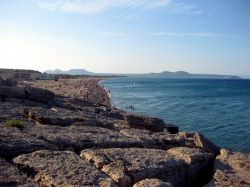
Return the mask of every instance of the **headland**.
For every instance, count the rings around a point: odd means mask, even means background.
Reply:
[[[159,118],[140,116],[120,110],[111,106],[108,95],[98,83],[101,78],[89,78],[25,81],[0,80],[0,186],[105,186],[135,187],[178,186],[250,186],[249,174],[250,170],[250,155],[219,148],[200,133],[180,132],[177,126],[165,122]]]

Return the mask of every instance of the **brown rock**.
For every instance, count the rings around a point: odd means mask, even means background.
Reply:
[[[139,182],[132,186],[135,187],[172,187],[172,185],[170,183],[161,181],[162,180],[156,179],[147,179],[143,180]]]
[[[89,162],[82,159],[79,156],[72,152],[66,151],[62,152],[42,150],[43,151],[38,151],[33,153],[19,156],[13,159],[14,163],[18,165],[19,167],[24,168],[28,168],[34,170],[34,178],[40,185],[45,186],[86,186],[90,187],[95,186],[93,187],[101,186],[114,187],[117,185],[113,181],[104,174],[92,166]]]
[[[113,148],[109,149],[83,150],[80,156],[92,162],[99,168],[100,168],[115,181],[119,183],[121,187],[122,186],[129,186],[142,180],[149,178],[157,178],[171,183],[175,186],[184,186],[185,172],[184,162],[178,159],[176,159],[172,156],[166,153],[166,151],[154,149],[127,148],[122,149],[118,148]]]
[[[193,187],[198,186],[202,186],[207,183],[212,175],[213,158],[214,158],[213,154],[204,152],[200,149],[194,148],[180,147],[176,147],[168,150],[167,153],[175,157],[176,158],[183,160],[186,164],[187,172],[187,186],[191,186]]]
[[[220,150],[220,148],[212,142],[206,138],[201,134],[199,133],[195,133],[194,138],[194,142],[196,145],[196,146],[201,148],[206,152],[208,152],[214,154],[214,156],[217,156],[219,154]]]
[[[225,149],[220,150],[220,155],[217,156],[216,159],[215,163],[214,168],[215,173],[213,179],[205,186],[208,187],[230,186],[245,187],[250,186],[250,155],[237,152],[233,152]]]

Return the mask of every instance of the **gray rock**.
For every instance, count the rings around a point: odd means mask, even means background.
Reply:
[[[49,125],[53,125],[66,126],[73,124],[75,122],[80,121],[84,121],[84,116],[83,116],[80,114],[77,115],[77,112],[72,111],[60,108],[53,108],[49,109],[37,107],[32,107],[28,108],[24,108],[24,114],[28,119],[37,123]]]
[[[214,154],[215,157],[219,154],[220,150],[220,148],[212,142],[206,138],[201,134],[199,133],[195,133],[194,138],[194,142],[198,148],[199,147],[202,148],[204,151]]]
[[[83,126],[68,126],[66,127],[46,125],[35,125],[29,124],[31,125],[24,125],[22,131],[35,137],[43,140],[52,144],[56,145],[63,150],[67,148],[74,149],[72,150],[78,151],[86,148],[97,147],[102,148],[121,147],[142,147],[143,145],[142,141],[131,138],[126,136],[119,132],[112,130],[104,128],[97,127]]]
[[[172,185],[170,183],[164,182],[158,179],[147,179],[143,180],[139,182],[132,186],[135,187],[172,187]]]
[[[123,129],[125,130],[121,130],[120,132],[129,137],[137,139],[143,142],[144,147],[149,148],[153,148],[168,149],[173,147],[186,146],[186,139],[183,137],[177,134],[171,134],[167,132],[154,132],[146,130],[134,129]]]
[[[12,165],[4,159],[2,158],[0,158],[0,185],[1,187],[8,186],[28,186],[26,187],[31,186],[29,187],[35,186],[39,186],[35,183],[36,182],[31,180],[33,179],[28,178],[26,174],[22,173],[18,168]]]
[[[19,129],[14,127],[7,127],[4,125],[0,125],[0,156],[4,157],[9,158],[16,156],[23,153],[29,153],[34,151],[43,149],[58,150],[58,147],[49,143],[48,142],[41,139],[35,137],[29,134],[23,132]]]
[[[169,182],[175,186],[184,186],[185,175],[186,175],[185,171],[184,162],[166,153],[166,151],[155,149],[126,148],[122,149],[118,148],[113,148],[109,149],[101,149],[83,150],[80,156],[94,163],[95,166],[100,169],[108,175],[121,186],[129,186],[142,180],[149,178],[157,178]]]
[[[21,87],[14,87],[4,86],[0,86],[0,96],[2,99],[2,101],[6,101],[4,100],[9,97],[12,98],[18,98],[25,99],[26,97],[26,95],[24,89]]]
[[[100,186],[115,187],[116,185],[113,181],[104,174],[91,165],[88,161],[82,159],[74,153],[69,151],[52,151],[42,150],[29,154],[21,155],[13,159],[14,163],[23,169],[28,168],[34,170],[34,179],[42,186],[82,186],[95,187]]]
[[[126,114],[125,117],[126,121],[127,121],[131,128],[144,129],[156,132],[161,132],[165,130],[163,129],[167,129],[170,133],[178,133],[178,127],[170,124],[167,124],[161,119],[153,117],[150,117],[140,116],[132,114]]]
[[[233,152],[225,149],[220,150],[220,155],[217,156],[216,159],[214,167],[214,171],[215,173],[212,180],[205,186],[207,187],[211,187],[230,186],[245,187],[250,186],[250,179],[249,175],[250,171],[250,155],[237,152]]]
[[[52,92],[51,91],[39,88],[31,87],[32,86],[27,86],[24,88],[26,95],[26,96],[28,99],[35,100],[41,102],[47,102],[51,101],[55,98],[55,94]]]

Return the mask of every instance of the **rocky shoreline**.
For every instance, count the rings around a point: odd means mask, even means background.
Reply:
[[[98,83],[101,79],[64,79],[55,81],[20,82],[16,84],[7,84],[0,79],[0,186],[89,186],[152,187],[175,186],[179,187],[194,186],[250,186],[250,155],[221,149],[199,133],[180,132],[177,126],[167,124],[162,120],[157,118],[140,116],[122,111],[112,107],[107,93]]]

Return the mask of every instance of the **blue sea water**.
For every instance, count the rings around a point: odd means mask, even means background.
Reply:
[[[111,99],[113,106],[125,110],[129,110],[127,107],[131,105],[135,107],[134,113],[159,117],[170,123],[177,125],[183,131],[201,132],[219,146],[229,148],[235,151],[240,151],[250,153],[250,80],[230,80],[198,79],[159,79],[137,78],[117,78],[103,81],[101,83],[105,88],[111,91]]]

